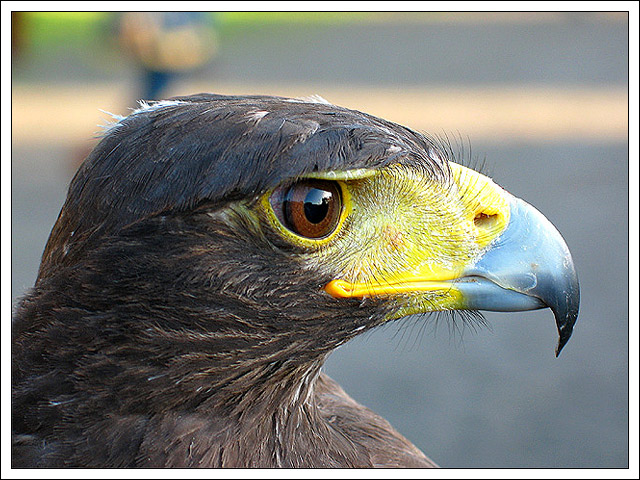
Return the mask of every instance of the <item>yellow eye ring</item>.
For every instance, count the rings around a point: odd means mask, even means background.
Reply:
[[[262,209],[265,213],[269,224],[287,240],[295,244],[313,248],[329,243],[338,235],[345,221],[351,210],[351,199],[347,186],[341,181],[306,178],[279,187],[266,193],[261,200]]]

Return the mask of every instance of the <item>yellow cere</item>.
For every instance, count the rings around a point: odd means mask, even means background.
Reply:
[[[436,181],[418,169],[397,165],[374,171],[365,169],[359,177],[352,175],[336,175],[343,192],[343,213],[334,233],[320,240],[301,239],[279,225],[273,212],[267,215],[276,228],[298,244],[313,247],[302,257],[308,267],[331,275],[335,279],[325,286],[325,292],[337,298],[380,296],[403,298],[402,314],[464,307],[464,300],[452,281],[461,276],[465,270],[506,227],[509,221],[509,194],[486,177],[470,169],[450,162],[450,179]],[[268,199],[263,204],[264,208],[270,209]]]
[[[467,211],[467,220],[473,219],[476,232],[476,241],[481,248],[485,247],[495,239],[496,235],[502,232],[509,222],[510,214],[508,195],[502,188],[498,186],[489,178],[463,166],[450,162],[450,168],[455,182],[466,205]]]

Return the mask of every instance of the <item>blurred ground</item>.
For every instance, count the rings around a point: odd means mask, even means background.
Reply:
[[[444,324],[399,322],[348,343],[330,357],[325,370],[358,401],[377,411],[443,467],[627,467],[629,460],[628,343],[628,212],[628,27],[624,14],[576,14],[386,15],[349,21],[294,23],[270,21],[221,27],[219,54],[209,67],[174,84],[169,93],[267,93],[288,96],[319,94],[334,103],[372,113],[433,134],[446,134],[481,159],[486,158],[489,172],[500,185],[538,207],[562,232],[574,257],[582,288],[581,311],[574,336],[559,359],[554,359],[555,329],[549,311],[485,315],[493,328],[452,334]],[[63,202],[69,180],[95,134],[110,117],[98,109],[125,115],[135,104],[138,83],[135,67],[99,36],[91,47],[25,49],[12,68],[12,302],[33,284],[46,239]]]
[[[603,88],[591,87],[568,88],[527,86],[523,87],[487,86],[475,87],[405,87],[400,90],[396,87],[375,87],[358,85],[330,86],[319,83],[297,84],[241,83],[220,82],[215,84],[215,92],[227,94],[277,94],[285,90],[289,96],[307,96],[319,91],[328,100],[338,105],[361,110],[426,132],[464,132],[465,137],[477,139],[487,138],[491,143],[512,143],[520,141],[534,141],[555,142],[579,139],[589,143],[608,143],[625,141],[627,137],[627,90],[624,86]],[[122,99],[127,97],[127,85],[97,83],[78,91],[78,87],[57,85],[36,88],[28,84],[14,86],[12,94],[12,136],[15,143],[27,142],[58,143],[81,142],[100,130],[97,126],[111,119],[109,115],[96,109],[96,105],[106,112],[127,114],[122,107]],[[172,89],[175,93],[187,91],[194,92],[209,91],[212,87],[205,80],[181,83]]]

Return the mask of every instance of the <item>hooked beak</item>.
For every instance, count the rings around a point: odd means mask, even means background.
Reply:
[[[520,311],[549,307],[554,314],[559,335],[556,357],[570,338],[578,315],[579,303],[579,283],[570,252],[558,230],[537,210],[522,200],[512,197],[510,222],[507,227],[475,264],[466,269],[463,277],[456,283],[456,287],[465,297],[469,308],[492,311]]]

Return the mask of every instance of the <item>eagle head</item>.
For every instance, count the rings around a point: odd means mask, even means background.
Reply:
[[[568,341],[578,314],[579,287],[571,256],[560,234],[543,215],[484,176],[458,163],[450,146],[443,142],[382,119],[315,99],[199,94],[147,104],[112,125],[76,174],[45,249],[36,285],[18,309],[13,326],[14,430],[19,433],[17,444],[43,464],[118,464],[183,464],[169,453],[142,454],[151,431],[173,445],[188,428],[181,422],[190,417],[215,445],[227,445],[228,465],[286,464],[357,465],[363,438],[387,438],[381,433],[358,436],[344,405],[334,412],[328,391],[337,392],[319,372],[326,356],[338,346],[366,330],[403,317],[441,311],[517,311],[549,307],[553,312],[559,334],[557,354]],[[313,438],[332,439],[330,418],[342,418],[343,431],[320,449]],[[188,451],[203,462],[213,450],[197,443]],[[301,440],[305,427],[323,433]],[[281,419],[297,415],[298,430]]]

